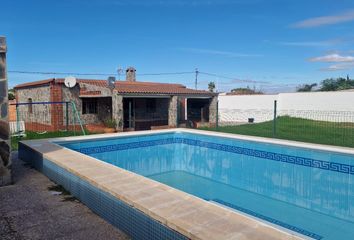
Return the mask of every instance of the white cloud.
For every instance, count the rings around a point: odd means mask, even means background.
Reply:
[[[296,23],[292,25],[292,27],[299,28],[308,28],[317,27],[325,25],[330,25],[347,22],[352,21],[354,21],[354,10],[349,10],[336,15],[331,15],[307,19]]]
[[[343,56],[336,53],[335,54],[331,54],[323,56],[313,58],[309,59],[309,61],[314,62],[354,62],[354,56]]]
[[[323,71],[338,71],[343,70],[354,69],[354,62],[349,62],[351,63],[343,63],[331,65],[325,68],[320,69]]]
[[[227,51],[214,50],[210,49],[189,48],[188,48],[178,48],[181,50],[189,52],[205,54],[218,55],[223,56],[236,58],[245,57],[262,57],[263,55],[258,54],[254,54],[238,53]]]
[[[342,39],[330,39],[332,40],[316,41],[291,41],[279,42],[279,44],[287,46],[291,46],[308,47],[327,47],[336,45],[341,43],[345,41]]]

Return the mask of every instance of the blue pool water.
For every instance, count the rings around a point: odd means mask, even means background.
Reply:
[[[235,210],[301,234],[314,239],[354,239],[354,156],[350,155],[270,144],[187,133],[169,133],[79,142],[63,143],[61,145],[155,180],[209,201],[226,206]]]

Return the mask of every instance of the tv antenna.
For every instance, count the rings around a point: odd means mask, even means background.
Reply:
[[[118,80],[121,80],[120,77],[123,72],[123,69],[120,67],[119,66],[117,70],[118,76]]]

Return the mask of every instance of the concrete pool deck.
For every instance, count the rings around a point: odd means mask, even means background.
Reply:
[[[22,143],[41,155],[45,159],[53,163],[75,175],[85,180],[95,187],[103,191],[108,193],[132,207],[139,210],[151,218],[191,239],[273,239],[304,239],[299,236],[283,231],[265,223],[228,209],[203,200],[194,196],[149,179],[80,153],[65,148],[51,142],[60,140],[58,139],[54,140],[38,140],[26,141]],[[116,137],[123,136],[136,135],[140,133],[126,133],[122,134],[108,134]],[[65,140],[93,139],[96,137],[91,137],[62,138]],[[163,132],[167,132],[170,130],[164,130]]]
[[[125,240],[130,238],[119,230],[95,214],[83,204],[77,201],[65,200],[68,196],[60,195],[58,191],[51,191],[47,188],[55,187],[55,183],[51,182],[47,177],[29,166],[17,158],[17,153],[13,153],[13,164],[12,164],[14,184],[0,188],[0,239],[4,240],[41,239],[56,239],[60,240],[69,239],[81,240],[92,239],[114,239]]]

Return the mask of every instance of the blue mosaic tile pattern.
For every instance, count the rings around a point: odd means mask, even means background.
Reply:
[[[53,181],[61,185],[98,215],[127,234],[133,239],[179,240],[187,240],[188,238],[181,234],[156,221],[140,211],[119,200],[110,194],[100,190],[84,180],[62,168],[50,161],[43,159],[40,155],[33,157],[32,154],[31,161],[35,168],[40,171]],[[21,150],[22,154],[28,151],[30,149],[22,148]]]
[[[219,199],[204,199],[208,201],[213,201],[219,203],[223,205],[242,212],[266,221],[280,226],[290,230],[312,238],[318,240],[322,239],[323,237],[317,234],[295,226],[293,226],[284,222],[268,217],[245,208],[237,206]]]
[[[289,155],[259,150],[229,145],[197,140],[185,138],[167,138],[155,140],[134,142],[130,143],[116,144],[103,146],[93,147],[87,147],[76,149],[72,149],[87,155],[98,153],[126,150],[130,149],[147,147],[159,145],[174,144],[184,144],[217,150],[227,152],[244,155],[265,159],[275,161],[298,165],[306,167],[315,168],[336,172],[354,175],[354,165],[351,165],[340,163],[326,161]]]

